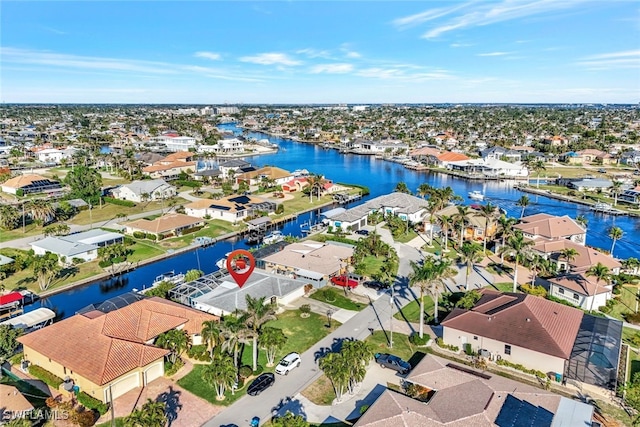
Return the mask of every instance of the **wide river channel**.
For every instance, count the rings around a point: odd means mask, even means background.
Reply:
[[[456,194],[462,196],[467,203],[471,203],[466,194],[473,190],[483,191],[486,199],[506,210],[509,216],[519,217],[521,209],[515,203],[524,194],[514,188],[514,182],[483,182],[463,180],[443,174],[408,170],[399,164],[363,155],[342,154],[335,150],[309,144],[296,142],[259,133],[251,133],[246,136],[261,139],[266,138],[280,147],[279,153],[249,157],[245,159],[257,167],[271,165],[291,171],[302,169],[321,174],[334,182],[366,185],[372,193],[361,201],[353,202],[352,207],[374,197],[391,192],[399,182],[405,182],[410,190],[415,191],[422,182],[438,187],[450,186]],[[91,304],[96,304],[135,288],[140,289],[150,285],[156,276],[168,271],[183,272],[196,268],[208,273],[216,270],[215,262],[233,249],[244,249],[248,247],[244,240],[235,239],[219,242],[206,248],[194,249],[139,268],[116,278],[96,282],[64,291],[25,307],[25,312],[43,306],[53,309],[60,319],[74,315],[79,310]],[[555,215],[568,215],[573,218],[583,214],[588,220],[587,244],[609,250],[612,242],[607,235],[607,229],[614,225],[622,229],[625,235],[615,245],[615,256],[619,258],[640,257],[640,219],[626,216],[612,216],[594,213],[584,206],[540,196],[529,195],[531,202],[526,211],[527,215],[543,212]],[[299,215],[298,220],[284,224],[281,230],[286,234],[301,236],[301,225],[320,221],[320,211]],[[233,125],[223,125],[221,128],[242,132]]]

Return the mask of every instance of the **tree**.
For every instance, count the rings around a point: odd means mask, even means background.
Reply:
[[[526,162],[526,166],[531,170],[535,172],[536,172],[537,176],[536,183],[536,187],[539,188],[539,185],[540,171],[546,169],[545,164],[543,161],[532,157]]]
[[[584,229],[586,230],[588,222],[588,219],[583,215],[578,215],[576,218],[576,222]]]
[[[287,340],[287,337],[280,328],[268,327],[264,327],[260,336],[259,343],[265,349],[267,361],[267,366],[273,366],[275,363],[275,354],[283,347]]]
[[[123,421],[125,427],[164,427],[167,421],[166,410],[166,406],[164,402],[156,401],[147,398],[147,402],[144,403],[141,408],[134,409],[134,410],[129,416],[125,417]]]
[[[166,349],[170,351],[169,358],[170,363],[175,364],[177,360],[189,347],[189,338],[185,330],[172,329],[158,336],[155,343],[159,347]]]
[[[254,298],[247,294],[245,298],[247,307],[246,311],[247,315],[245,319],[247,326],[252,329],[253,351],[253,370],[257,371],[258,347],[258,339],[262,325],[268,321],[276,319],[275,312],[275,304],[270,303],[266,303],[266,297]]]
[[[313,193],[316,192],[317,198],[319,199],[324,188],[325,180],[322,175],[315,174],[311,174],[311,175],[307,177],[308,189],[310,198],[310,202],[312,202]]]
[[[9,358],[14,354],[15,350],[19,347],[19,343],[17,339],[21,334],[21,330],[15,328],[11,325],[0,325],[0,366]]]
[[[631,257],[621,262],[622,263],[624,267],[632,272],[632,274],[637,275],[640,267],[640,262],[637,258]]]
[[[501,247],[505,246],[505,241],[509,236],[513,234],[514,231],[513,226],[518,221],[514,218],[503,215],[502,214],[498,220],[498,226],[499,232],[501,236]],[[501,255],[501,262],[504,266],[504,255]]]
[[[419,335],[422,339],[424,335],[424,293],[429,289],[434,296],[434,321],[438,322],[438,301],[440,288],[444,286],[444,280],[450,278],[455,274],[455,270],[451,268],[451,261],[447,259],[437,261],[432,258],[424,259],[421,264],[411,261],[410,265],[414,271],[409,275],[409,282],[412,286],[417,284],[420,288],[420,316]]]
[[[618,195],[622,192],[622,188],[623,182],[618,180],[613,180],[609,191],[614,197],[614,206],[618,205],[617,204],[618,199]]]
[[[210,357],[212,360],[214,350],[219,349],[221,345],[225,339],[219,322],[214,320],[204,321],[202,324],[201,336],[208,348],[210,353]]]
[[[188,270],[185,274],[185,279],[183,279],[187,282],[193,281],[203,276],[204,274],[205,273],[201,270],[195,269],[190,269],[192,270]]]
[[[237,379],[237,374],[232,357],[225,353],[215,352],[210,364],[205,366],[202,372],[202,379],[208,384],[216,389],[216,400],[224,400],[224,394],[226,390],[234,385]]]
[[[476,290],[472,290],[465,293],[457,302],[455,306],[459,308],[466,309],[470,309],[481,299],[481,294]]]
[[[25,209],[28,213],[34,222],[41,224],[45,224],[49,222],[55,218],[55,210],[52,205],[50,201],[45,199],[34,199],[26,203]]]
[[[94,205],[98,204],[101,196],[102,178],[100,174],[96,169],[81,165],[75,167],[68,172],[64,179],[64,183],[70,187],[70,191],[69,195],[73,198],[78,198],[83,200],[90,204]]]
[[[465,227],[468,222],[468,218],[470,214],[470,207],[462,205],[464,206],[457,206],[457,212],[454,216],[454,220],[460,227],[460,232],[459,236],[460,240],[459,244],[462,246],[464,238],[464,233]]]
[[[595,297],[598,293],[598,287],[601,281],[609,282],[611,278],[611,273],[608,267],[599,262],[596,265],[592,266],[587,270],[586,275],[589,277],[596,277],[596,288],[594,296],[592,297],[590,310],[592,311],[595,299]]]
[[[507,239],[504,246],[500,249],[500,253],[513,257],[514,261],[513,284],[513,292],[516,292],[518,284],[517,280],[519,263],[531,253],[531,248],[533,245],[533,241],[526,239],[520,230],[516,230],[512,236]]]
[[[471,269],[476,262],[480,262],[484,257],[483,256],[482,247],[478,244],[474,242],[465,242],[460,249],[458,256],[458,261],[466,265],[466,271],[465,290],[469,292],[469,277]]]
[[[578,251],[574,248],[564,248],[560,253],[560,257],[565,259],[567,262],[565,271],[569,271],[570,267],[570,262],[574,260],[579,255]]]
[[[398,192],[407,194],[411,194],[411,192],[407,186],[405,182],[398,182],[395,188],[394,189],[395,192]]]
[[[530,205],[530,200],[528,196],[526,195],[522,195],[516,203],[516,206],[522,207],[521,216],[519,217],[523,219],[526,208]]]
[[[453,225],[453,217],[446,215],[441,215],[439,218],[439,222],[444,240],[443,252],[448,252],[448,236],[449,230]]]
[[[357,385],[364,380],[366,373],[366,367],[373,357],[373,352],[369,344],[363,341],[355,340],[344,341],[340,352],[349,363],[349,380],[348,389],[351,395],[353,394]]]
[[[331,352],[319,360],[319,367],[331,382],[335,392],[337,401],[341,401],[344,394],[349,384],[351,371],[350,362],[342,353]]]
[[[247,313],[238,313],[238,316],[226,316],[222,325],[225,339],[223,343],[223,349],[232,353],[234,364],[238,368],[238,358],[239,344],[245,342],[252,332],[246,325]]]
[[[307,427],[310,425],[305,419],[302,415],[296,415],[289,411],[287,411],[285,415],[280,417],[276,417],[272,418],[270,425],[273,427]]]
[[[624,233],[623,234],[623,230],[619,227],[614,226],[609,228],[608,233],[608,238],[609,236],[612,240],[612,245],[610,253],[613,257],[613,252],[615,247],[616,241],[622,238]]]
[[[488,204],[482,206],[481,211],[480,211],[485,220],[485,227],[483,235],[483,249],[485,253],[486,251],[487,241],[487,237],[489,230],[493,224],[493,220],[496,212],[496,207],[490,202],[486,203]]]
[[[58,256],[50,252],[47,252],[43,255],[37,255],[33,257],[32,265],[33,271],[41,291],[48,289],[49,287],[57,277],[62,268],[58,262]]]
[[[2,204],[0,207],[0,226],[7,230],[12,230],[18,227],[20,223],[21,215],[19,209],[14,206],[7,204]]]

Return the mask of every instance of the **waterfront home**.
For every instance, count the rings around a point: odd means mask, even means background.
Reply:
[[[618,197],[618,201],[620,201],[634,205],[640,206],[640,185],[623,191]]]
[[[479,209],[474,208],[472,204],[472,208],[466,218],[467,221],[463,231],[463,240],[483,241],[486,234],[488,240],[495,235],[497,231],[497,219],[499,216],[499,211],[496,209],[492,220],[488,221]],[[453,217],[458,214],[458,210],[456,206],[448,206],[434,213],[436,217],[446,216]],[[425,229],[431,226],[429,217],[425,217]],[[459,231],[459,227],[455,227],[458,232]]]
[[[464,154],[447,151],[441,151],[434,147],[421,147],[410,152],[409,155],[412,160],[440,167],[447,167],[452,162],[468,160],[470,158]]]
[[[591,426],[594,414],[594,406],[549,391],[484,371],[476,370],[427,353],[403,380],[405,389],[415,391],[413,396],[388,388],[383,391],[354,425],[354,427],[402,427],[449,426],[456,427],[467,426],[482,427],[505,426]]]
[[[255,169],[251,164],[243,160],[239,159],[230,159],[219,164],[218,166],[221,172],[223,179],[227,179],[241,173],[249,172]]]
[[[354,151],[360,154],[391,154],[406,151],[409,147],[408,145],[400,141],[374,141],[362,140],[360,143],[360,148]]]
[[[173,213],[162,216],[152,220],[144,219],[137,220],[123,224],[127,234],[133,234],[137,232],[154,235],[157,239],[174,236],[180,236],[185,231],[204,226],[205,222],[200,218],[177,213]]]
[[[599,263],[609,268],[612,274],[618,274],[622,265],[618,260],[609,255],[604,253],[597,249],[581,244],[576,243],[567,239],[562,238],[553,240],[540,239],[536,240],[533,248],[539,255],[556,263],[558,271],[578,273],[585,273],[590,267]],[[568,259],[562,255],[565,250],[574,250],[576,254]]]
[[[267,181],[271,182],[274,186],[285,184],[293,178],[293,174],[286,170],[276,167],[267,166],[259,169],[234,175],[234,177],[237,183],[245,182],[250,185],[254,186],[259,185]]]
[[[183,173],[194,173],[197,169],[197,161],[194,160],[194,154],[187,151],[179,151],[163,158],[155,162],[151,165],[147,166],[142,169],[142,173],[153,178],[161,178],[169,180],[176,179]]]
[[[154,179],[152,180],[136,180],[128,184],[124,184],[112,190],[111,191],[112,196],[117,199],[130,201],[138,203],[152,201],[162,200],[170,198],[177,194],[175,187],[170,185],[162,179]]]
[[[167,133],[162,135],[155,137],[150,138],[150,142],[157,144],[163,145],[167,151],[174,152],[186,152],[191,151],[196,149],[196,139],[192,137],[180,136],[176,133]]]
[[[482,288],[480,300],[469,310],[456,308],[442,321],[444,343],[462,348],[469,347],[472,351],[484,353],[490,360],[500,360],[522,365],[529,369],[534,369],[555,377],[571,379],[611,390],[615,389],[620,349],[622,341],[622,322],[588,315],[581,310],[551,301],[541,297],[520,293],[504,293]]]
[[[599,282],[596,278],[587,276],[586,274],[569,274],[548,279],[549,295],[562,299],[584,310],[596,310],[600,307],[605,305],[608,300],[612,298],[612,293],[613,285],[605,282]]]
[[[480,155],[483,159],[498,160],[503,160],[511,162],[517,162],[522,160],[521,158],[522,154],[518,151],[511,149],[507,149],[503,147],[499,146],[494,146],[481,151],[480,150]]]
[[[316,287],[324,286],[331,277],[344,273],[354,252],[354,246],[329,241],[325,243],[308,240],[287,245],[282,250],[260,259],[259,264],[267,271],[273,274],[287,275],[291,277],[306,279]]]
[[[253,216],[258,212],[264,212],[271,213],[276,211],[277,204],[255,196],[249,195],[233,195],[215,200],[211,199],[201,199],[184,205],[185,211],[188,215],[200,218],[218,219],[234,223],[238,222]]]
[[[61,236],[48,236],[42,239],[34,241],[30,244],[32,249],[36,255],[43,255],[49,252],[58,256],[59,262],[63,265],[72,265],[74,260],[81,260],[85,262],[91,261],[97,258],[99,248],[115,244],[123,243],[124,239],[124,235],[114,232],[97,229],[92,229],[87,231]]]
[[[529,174],[527,167],[519,163],[511,163],[496,159],[467,159],[469,160],[453,161],[448,163],[447,169],[454,171],[468,173],[474,175],[493,177],[516,178],[526,178]]]
[[[281,187],[283,192],[287,192],[289,193],[299,191],[303,191],[303,189],[309,185],[308,181],[306,177],[296,177],[282,184]]]
[[[17,194],[24,194],[22,195],[50,192],[59,192],[62,188],[60,182],[46,178],[40,175],[34,174],[24,174],[9,179],[0,186],[3,192],[16,195]]]
[[[560,217],[543,213],[532,215],[521,218],[519,223],[514,225],[514,228],[522,231],[524,236],[535,241],[540,240],[551,240],[566,239],[584,246],[586,238],[586,230],[579,225],[575,220],[566,215]]]
[[[194,344],[200,344],[198,339],[204,321],[219,320],[216,316],[210,315],[158,297],[140,299],[124,307],[113,310],[90,309],[18,338],[24,349],[24,359],[31,365],[39,366],[62,379],[68,378],[81,391],[103,402],[108,402],[135,388],[144,387],[164,375],[164,357],[170,352],[153,344],[158,336],[172,329],[183,330]]]
[[[582,179],[572,180],[567,183],[567,187],[579,191],[585,191],[590,192],[608,190],[612,185],[612,181],[607,179],[591,178],[586,178]]]
[[[235,137],[233,138],[225,138],[218,140],[216,144],[208,145],[198,145],[198,152],[214,154],[221,157],[234,155],[241,154],[245,152],[245,141]]]

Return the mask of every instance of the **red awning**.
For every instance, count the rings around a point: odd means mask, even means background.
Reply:
[[[0,306],[18,301],[20,301],[23,299],[23,295],[19,292],[13,292],[0,296]]]

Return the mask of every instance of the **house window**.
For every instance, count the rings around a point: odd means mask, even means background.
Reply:
[[[578,300],[579,300],[579,295],[576,293],[573,294],[573,299]]]
[[[564,290],[563,288],[559,288],[558,292],[560,293],[558,294],[564,294]]]
[[[511,346],[509,345],[505,345],[504,349],[504,353],[507,355],[511,355]]]
[[[473,337],[474,340],[478,340],[478,337],[476,336]]]

